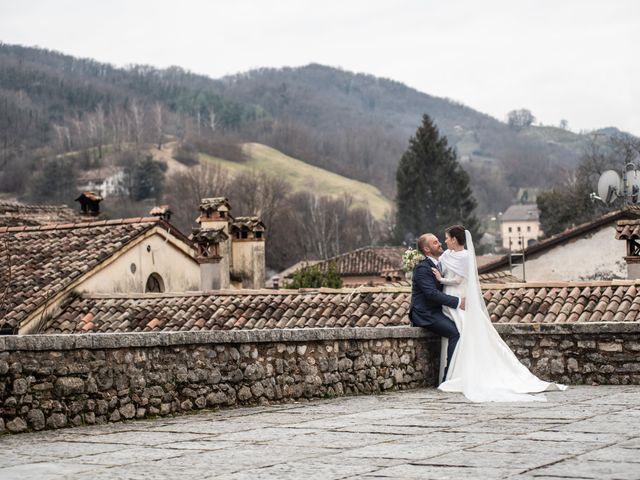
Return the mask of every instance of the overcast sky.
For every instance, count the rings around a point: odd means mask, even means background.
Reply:
[[[451,98],[502,120],[511,109],[528,108],[541,123],[556,125],[565,118],[573,131],[614,126],[640,136],[640,1],[632,0],[420,0],[282,0],[174,1],[161,0],[0,0],[0,42],[36,46],[123,66],[134,62],[162,67],[175,65],[216,78],[258,67],[300,66],[313,62],[397,80],[426,93]]]

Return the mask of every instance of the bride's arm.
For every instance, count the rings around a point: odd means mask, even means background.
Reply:
[[[449,277],[441,277],[439,280],[441,284],[449,286],[456,285],[458,285],[462,283],[464,279],[465,278],[454,273]]]

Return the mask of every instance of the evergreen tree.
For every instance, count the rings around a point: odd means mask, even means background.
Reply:
[[[442,239],[445,228],[457,224],[462,224],[470,231],[478,244],[478,231],[479,223],[473,212],[476,206],[469,183],[469,177],[457,161],[455,152],[448,144],[446,137],[441,136],[429,116],[425,114],[421,126],[410,140],[410,145],[401,158],[396,174],[397,188],[397,196],[396,241],[410,243],[423,233],[432,232]]]
[[[155,161],[152,156],[148,155],[143,159],[137,162],[130,168],[127,171],[130,183],[130,196],[137,201],[149,198],[160,199],[162,195],[164,183],[164,173],[167,168],[165,163]]]

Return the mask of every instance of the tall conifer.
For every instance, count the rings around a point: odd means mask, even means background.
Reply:
[[[469,178],[456,159],[456,153],[448,144],[446,137],[440,135],[437,128],[429,116],[424,114],[422,124],[418,129],[415,136],[411,138],[409,147],[402,156],[396,173],[397,189],[397,200],[396,237],[398,241],[409,243],[423,233],[430,232],[435,234],[443,241],[444,229],[454,224],[462,224],[471,232],[477,245],[479,223],[474,213],[476,206],[469,183]]]

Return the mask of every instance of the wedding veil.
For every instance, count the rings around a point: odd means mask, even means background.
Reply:
[[[465,234],[466,246],[469,254],[467,259],[468,263],[468,279],[466,297],[466,309],[473,311],[480,311],[485,314],[489,320],[490,316],[486,308],[480,285],[476,257],[475,250],[471,233],[467,230],[465,230]]]

